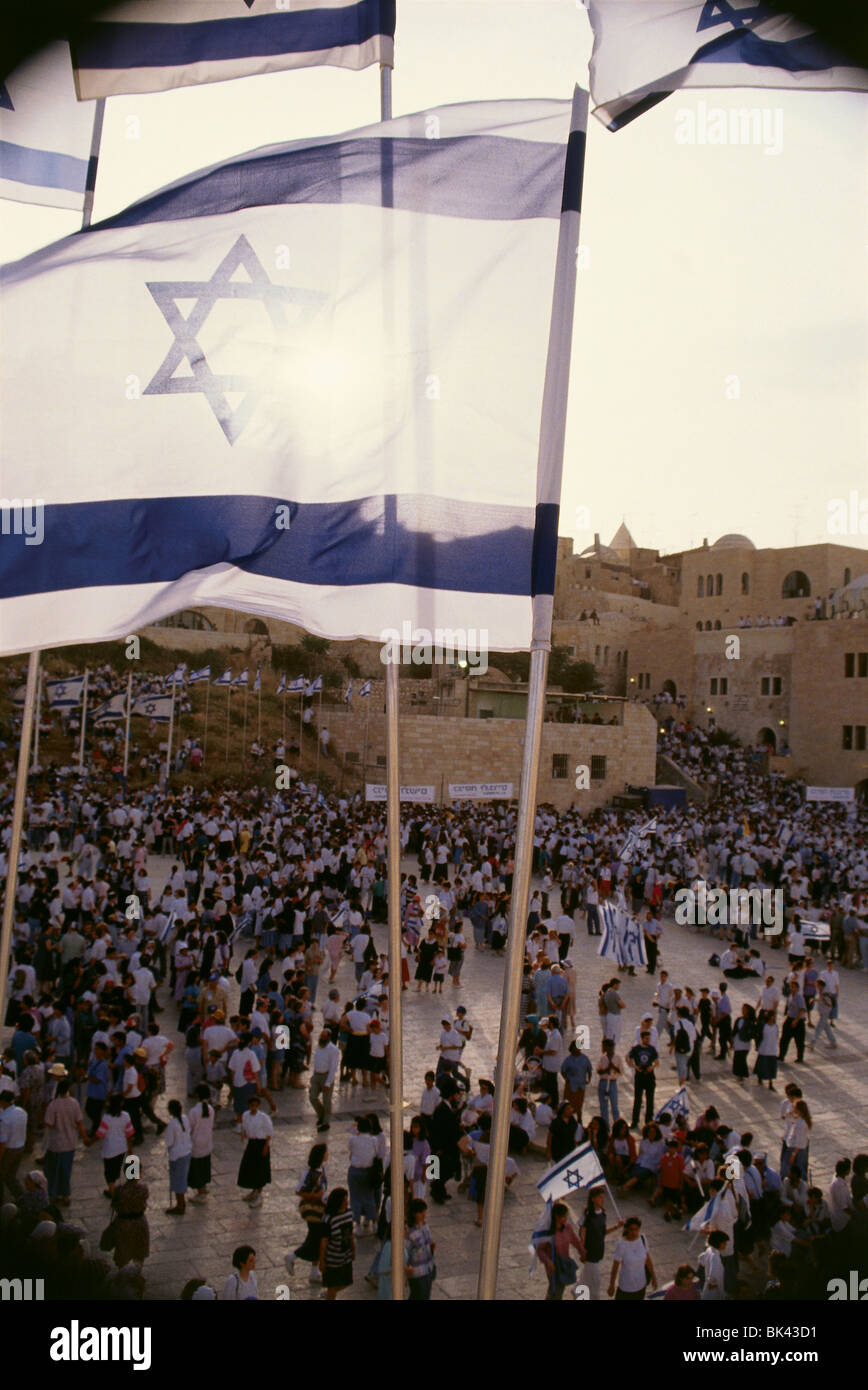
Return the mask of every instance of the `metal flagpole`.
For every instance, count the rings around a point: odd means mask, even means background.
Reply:
[[[249,674],[248,679],[244,686],[243,726],[242,741],[242,769],[246,761],[246,739],[248,694],[249,684]]]
[[[128,772],[130,737],[132,673],[131,670],[128,674],[127,696],[125,722],[125,740],[123,769],[124,785],[126,788],[126,781]]]
[[[174,727],[175,704],[177,683],[173,678],[172,685],[172,689],[170,711],[166,766],[166,791],[168,791],[170,782],[173,733]]]
[[[210,671],[209,676],[206,682],[206,702],[205,719],[203,743],[203,760],[207,750],[208,721],[210,690]]]
[[[261,743],[261,674],[259,678],[258,703],[258,716],[257,737],[257,741]]]
[[[0,937],[0,1017],[5,1016],[5,996],[15,911],[20,847],[27,788],[28,764],[32,731],[40,653],[36,650],[29,652],[28,670],[22,721],[14,801],[8,853],[8,864],[3,914],[2,933]],[[400,1265],[403,1271],[403,1257]]]
[[[82,701],[81,732],[80,741],[79,759],[78,763],[80,770],[84,765],[85,735],[87,711],[88,683],[88,671],[86,667],[84,678]]]
[[[551,640],[552,601],[544,589],[534,602],[528,697],[521,783],[516,832],[515,865],[498,1049],[498,1068],[484,1209],[478,1298],[483,1301],[495,1298],[502,1222],[514,1061],[519,1030],[522,977],[547,674]],[[588,96],[576,87],[574,91],[569,142],[567,150],[540,429],[537,483],[538,503],[558,504],[561,485],[579,238],[579,217]]]
[[[392,1249],[391,1276],[393,1301],[402,1301],[404,1296],[404,1231],[405,1225],[403,1155],[403,1061],[401,953],[400,855],[401,851],[398,717],[399,705],[399,671],[396,652],[386,668],[387,887],[389,954],[389,1030],[391,1243]]]
[[[318,785],[319,780],[320,758],[321,735],[322,723],[322,687],[319,692],[320,696],[316,735],[316,752],[315,779]]]
[[[95,103],[90,156],[87,174],[82,216],[82,229],[90,228],[94,202],[97,170],[105,107],[105,98],[97,98]]]
[[[231,693],[232,685],[230,681],[227,685],[227,710],[226,733],[225,758],[225,762],[228,768],[229,756],[230,728],[231,718]]]
[[[31,766],[31,772],[35,773],[39,764],[39,749],[41,714],[42,680],[43,673],[40,666],[38,672],[37,681],[36,714],[33,743],[33,756]],[[39,655],[37,651],[37,660]]]
[[[286,685],[286,681],[284,681],[284,689],[282,693],[282,738],[285,744],[286,738],[286,700],[287,696]]]

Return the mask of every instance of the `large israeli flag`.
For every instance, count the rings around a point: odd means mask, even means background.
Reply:
[[[595,115],[615,131],[676,90],[688,88],[774,88],[796,90],[868,90],[868,73],[832,48],[811,26],[758,0],[585,0],[595,37],[589,75]]]
[[[83,675],[64,679],[48,680],[44,681],[43,686],[50,708],[55,709],[72,708],[81,702],[85,679]]]
[[[0,552],[1,651],[123,636],[183,608],[209,603],[282,618],[324,637],[381,639],[383,628],[409,621],[430,630],[485,630],[491,649],[528,649],[533,632],[550,631],[560,489],[559,406],[568,375],[586,100],[503,101],[437,108],[350,133],[270,147],[194,174],[105,221],[4,268],[0,309],[8,350],[1,365],[5,492],[44,499],[45,544],[35,548],[8,536]],[[555,262],[562,287],[552,319]]]
[[[133,705],[131,714],[146,717],[158,723],[168,723],[170,719],[173,696],[169,695],[146,695],[138,698]]]
[[[114,722],[125,718],[126,712],[126,693],[118,693],[100,705],[95,711],[93,717],[93,724],[98,725]]]
[[[671,1098],[659,1107],[653,1119],[658,1122],[662,1114],[667,1113],[674,1116],[681,1115],[686,1119],[689,1115],[689,1099],[686,1087],[680,1087]]]
[[[597,954],[602,957],[614,961],[618,966],[634,968],[647,965],[647,959],[642,928],[638,920],[619,907],[610,903],[602,903],[599,910],[603,930]]]
[[[586,1143],[578,1147],[547,1172],[537,1185],[540,1194],[544,1201],[555,1201],[571,1193],[597,1186],[605,1181],[602,1167],[595,1151],[590,1144]]]
[[[377,62],[392,66],[396,0],[130,0],[110,8],[80,31],[73,43],[77,85],[81,98],[150,92],[308,66],[327,65],[359,70]]]
[[[94,103],[82,104],[76,101],[68,43],[56,41],[28,59],[0,83],[0,197],[14,201],[82,211],[86,191],[94,123]]]

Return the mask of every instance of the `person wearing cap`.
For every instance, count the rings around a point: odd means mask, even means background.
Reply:
[[[198,1010],[200,1018],[204,1020],[220,1011],[224,1020],[228,1009],[228,999],[225,990],[220,983],[220,977],[218,971],[212,971],[207,981],[201,990],[198,1002]]]
[[[87,1139],[81,1108],[77,1100],[69,1094],[70,1084],[65,1067],[55,1062],[49,1069],[49,1075],[57,1080],[55,1095],[45,1110],[46,1137],[45,1173],[50,1197],[60,1205],[69,1206],[71,1196],[71,1179],[77,1134],[87,1144]]]

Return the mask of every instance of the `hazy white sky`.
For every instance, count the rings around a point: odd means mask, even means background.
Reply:
[[[750,90],[677,93],[615,136],[593,119],[588,143],[582,235],[586,263],[579,277],[560,531],[586,545],[597,530],[607,542],[624,516],[638,543],[676,551],[732,531],[747,533],[759,547],[840,540],[868,547],[868,536],[832,537],[827,530],[828,501],[857,489],[868,513],[866,362],[868,175],[864,158],[867,102],[858,94]],[[144,96],[112,98],[107,105],[95,210],[97,220],[186,172],[259,145],[353,128],[379,119],[379,73],[318,68]],[[591,37],[586,13],[575,0],[399,0],[392,107],[396,115],[458,101],[512,97],[570,97],[574,82],[586,86]],[[11,259],[77,229],[76,215],[5,202],[0,223],[0,258]],[[696,136],[719,108],[766,110],[768,139],[759,145],[681,144],[694,116]],[[591,514],[588,529],[574,525],[578,506]]]

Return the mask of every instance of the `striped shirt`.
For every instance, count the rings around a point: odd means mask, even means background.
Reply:
[[[351,1210],[347,1210],[324,1218],[324,1233],[327,1239],[325,1263],[328,1268],[337,1268],[352,1261],[352,1235],[353,1219]]]

